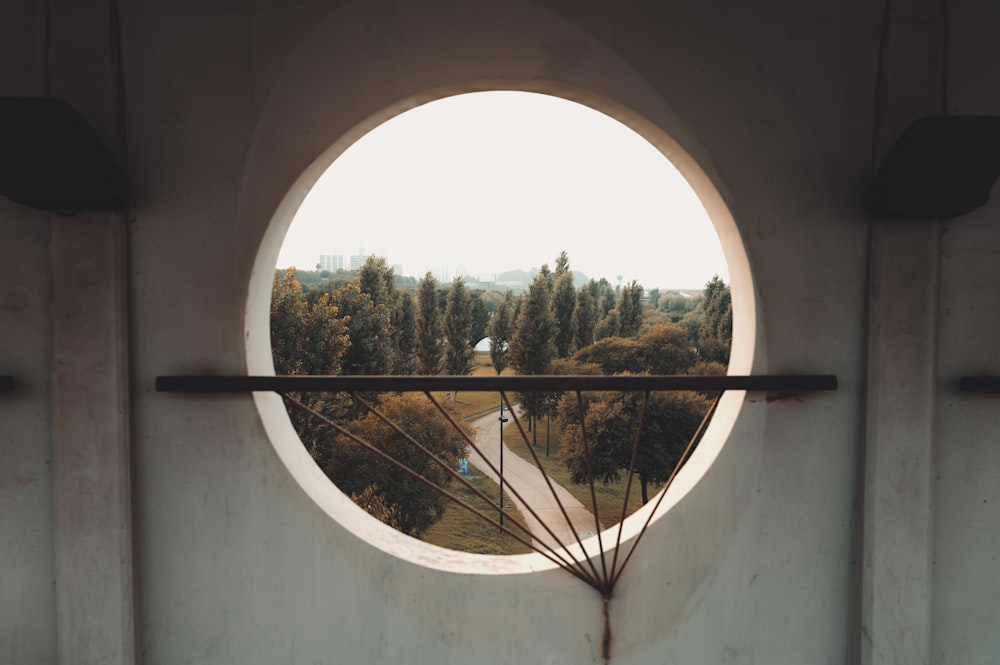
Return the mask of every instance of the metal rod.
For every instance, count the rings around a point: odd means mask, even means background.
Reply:
[[[456,390],[463,391],[601,391],[605,390],[708,391],[742,390],[792,393],[837,390],[837,378],[833,375],[739,375],[717,376],[661,375],[598,376],[588,375],[406,376],[322,376],[292,375],[278,376],[192,375],[160,376],[156,378],[156,390],[163,392],[247,392],[251,391],[296,392],[325,391],[391,391],[395,392]]]

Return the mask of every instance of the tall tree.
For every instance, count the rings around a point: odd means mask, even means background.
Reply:
[[[443,357],[442,335],[443,331],[443,319],[439,302],[438,287],[437,282],[433,275],[428,271],[418,284],[417,303],[417,330],[418,368],[421,373],[428,375],[436,375],[441,372]]]
[[[555,276],[558,277],[563,274],[570,272],[570,267],[568,255],[566,251],[562,251],[556,259],[555,270]]]
[[[489,337],[489,351],[492,365],[499,376],[507,366],[508,360],[509,345],[514,329],[514,310],[512,293],[508,289],[502,302],[498,305],[497,310],[487,326],[487,333]]]
[[[285,271],[275,271],[272,288],[270,315],[270,327],[272,354],[276,374],[283,375],[298,373],[301,363],[301,342],[304,336],[304,325],[307,307],[302,295],[302,285],[296,278],[296,270],[292,268]]]
[[[730,289],[716,274],[706,285],[703,298],[703,318],[699,333],[698,345],[699,351],[706,360],[727,364],[729,359],[729,353],[732,341],[732,306]]]
[[[589,288],[585,286],[578,289],[575,311],[575,348],[580,349],[590,345],[595,341],[594,333],[597,321],[596,316],[596,302]]]
[[[343,370],[345,374],[364,375],[374,375],[387,374],[393,365],[394,351],[391,329],[391,312],[385,304],[376,304],[368,293],[363,293],[358,282],[351,282],[334,294],[335,303],[346,321],[351,344],[343,358]]]
[[[466,375],[471,372],[474,362],[474,350],[470,344],[470,340],[472,325],[472,306],[470,294],[465,285],[463,277],[459,276],[454,279],[448,292],[444,318],[444,329],[446,346],[445,359],[445,367],[448,374],[453,375]]]
[[[510,361],[519,373],[533,375],[546,374],[556,354],[554,339],[556,328],[555,318],[552,309],[552,303],[547,266],[543,266],[544,270],[536,275],[520,308],[511,342]],[[522,410],[531,420],[536,420],[542,413],[545,403],[545,396],[539,392],[523,393],[519,396]]]
[[[600,319],[595,327],[594,334],[594,338],[598,341],[610,337],[619,336],[621,331],[620,313],[618,309],[614,308],[608,312]]]
[[[642,304],[643,288],[635,279],[622,288],[620,300],[618,304],[619,314],[620,335],[624,337],[633,337],[638,334],[642,324],[643,305]]]
[[[555,356],[554,338],[556,331],[556,323],[552,308],[552,302],[547,271],[537,273],[518,314],[512,339],[510,361],[521,374],[545,374]]]
[[[385,258],[372,255],[367,258],[358,273],[358,280],[361,291],[369,295],[373,303],[391,306],[393,302],[395,293],[395,278],[393,269],[388,265]]]
[[[573,282],[573,275],[569,269],[568,260],[562,270],[557,268],[553,293],[553,311],[556,327],[555,344],[557,357],[562,358],[568,357],[572,353],[575,338],[576,326],[575,312],[577,301],[576,291]],[[565,251],[559,257],[565,258]]]
[[[472,321],[471,330],[469,338],[470,345],[474,348],[483,338],[487,336],[486,328],[490,318],[490,314],[487,306],[482,297],[481,292],[473,290],[470,294],[472,317]]]
[[[396,295],[395,306],[393,310],[392,327],[394,347],[394,360],[393,373],[403,375],[410,375],[416,373],[418,367],[417,348],[417,336],[416,303],[413,295],[407,291],[398,291]]]

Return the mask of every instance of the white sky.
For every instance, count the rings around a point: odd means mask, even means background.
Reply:
[[[345,255],[373,253],[403,267],[403,274],[421,277],[428,269],[447,282],[458,274],[475,276],[553,264],[560,251],[567,251],[571,268],[594,278],[637,280],[644,288],[700,288],[716,274],[728,282],[728,271],[715,230],[687,183],[661,153],[628,127],[594,109],[556,97],[523,92],[484,92],[456,96],[429,103],[386,121],[354,144],[333,163],[303,202],[286,236],[276,266],[315,269],[320,253]]]

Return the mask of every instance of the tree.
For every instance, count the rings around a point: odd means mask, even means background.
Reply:
[[[372,255],[367,258],[358,273],[358,282],[362,292],[368,294],[375,305],[391,305],[394,299],[395,285],[394,271],[387,263],[385,258]]]
[[[508,290],[487,327],[486,331],[489,337],[489,351],[492,365],[499,376],[506,368],[508,361],[509,344],[514,330],[514,314],[512,293]]]
[[[556,324],[552,309],[551,295],[547,267],[543,265],[543,270],[536,275],[520,308],[511,342],[510,359],[513,366],[522,374],[534,375],[545,374],[556,354],[555,346],[553,341],[556,331]],[[529,419],[534,420],[543,413],[544,396],[539,393],[533,392],[518,395],[522,410]]]
[[[696,350],[684,329],[674,323],[660,323],[652,326],[644,333],[638,339],[642,354],[643,370],[653,374],[680,374],[688,372],[698,359]]]
[[[599,340],[610,337],[620,335],[621,329],[620,315],[619,310],[616,308],[609,311],[598,322],[594,331],[594,336],[595,340]]]
[[[343,359],[343,373],[355,375],[374,375],[387,374],[393,363],[393,342],[391,332],[391,313],[385,304],[376,304],[368,293],[363,293],[357,281],[348,284],[334,294],[334,300],[346,322],[351,343]]]
[[[696,352],[685,331],[677,325],[669,323],[652,325],[649,330],[638,338],[628,338],[616,336],[600,339],[592,345],[576,352],[573,357],[576,362],[599,364],[605,374],[641,373],[664,374],[681,374],[687,372],[698,360]]]
[[[462,277],[458,276],[454,279],[448,292],[444,320],[444,327],[446,347],[445,354],[445,365],[447,373],[451,375],[466,375],[471,372],[474,361],[474,350],[469,342],[472,325],[472,310],[471,299]]]
[[[490,313],[487,305],[484,301],[480,291],[471,291],[470,298],[472,317],[472,323],[469,338],[470,346],[474,348],[483,338],[487,336],[486,327],[490,318]]]
[[[333,454],[323,467],[324,472],[345,494],[363,496],[367,491],[384,495],[381,504],[398,508],[397,520],[400,530],[417,537],[441,516],[447,499],[424,482],[383,459],[365,446],[344,435],[336,435]],[[407,393],[385,398],[378,410],[426,448],[446,467],[455,469],[468,450],[466,439],[449,424],[426,399],[418,395]],[[347,428],[356,436],[390,456],[438,487],[447,488],[453,479],[452,475],[416,447],[404,436],[373,413],[368,413]],[[475,436],[465,425],[461,425],[466,436]]]
[[[595,339],[596,313],[596,301],[589,288],[585,286],[578,289],[575,311],[575,348],[580,349],[593,343]]]
[[[617,305],[619,313],[619,335],[626,337],[632,337],[638,335],[642,322],[642,316],[643,308],[642,304],[643,288],[637,281],[633,280],[622,288],[621,297]]]
[[[436,375],[441,371],[443,355],[442,340],[442,331],[443,325],[438,293],[437,282],[431,273],[427,272],[418,284],[417,305],[417,345],[418,367],[420,372],[427,375]]]
[[[291,268],[283,272],[276,270],[273,281],[270,311],[270,326],[272,355],[276,374],[283,375],[297,373],[301,364],[300,351],[304,334],[305,316],[308,307],[302,297],[302,287],[296,278],[296,270]]]
[[[555,276],[558,277],[563,274],[570,273],[570,266],[567,252],[565,250],[560,252],[560,253],[556,259],[555,268]]]
[[[556,416],[560,431],[560,457],[570,473],[572,481],[577,483],[590,482],[590,476],[605,483],[618,482],[631,466],[643,395],[637,393],[607,393],[585,399],[584,416],[587,440],[580,422],[579,406],[574,396],[567,396],[560,402]],[[658,392],[651,394],[639,438],[639,446],[635,456],[634,472],[640,483],[642,502],[648,502],[648,484],[665,482],[670,476],[707,411],[708,403],[700,394],[688,392]]]
[[[730,289],[716,274],[705,286],[703,301],[703,318],[699,333],[698,345],[699,351],[705,360],[728,364],[730,348],[732,341],[732,306]]]
[[[556,356],[560,358],[569,357],[572,352],[576,330],[575,312],[577,301],[577,297],[573,281],[573,275],[569,270],[568,263],[563,271],[557,269],[553,293],[553,312],[555,320],[556,330],[555,338]],[[564,252],[561,256],[565,256]]]
[[[302,297],[302,288],[293,269],[281,274],[276,273],[271,305],[272,352],[277,374],[337,374],[341,372],[343,359],[351,344],[347,330],[346,320],[341,317],[338,308],[332,304],[329,294],[324,293],[310,306]],[[291,421],[304,446],[318,464],[322,464],[331,454],[330,438],[316,420],[286,400],[286,407]],[[328,417],[337,418],[347,413],[350,406],[340,393],[296,393],[291,396]]]
[[[415,373],[418,367],[416,305],[413,295],[407,291],[397,291],[392,318],[392,327],[394,351],[394,358],[393,373],[403,375],[410,375]]]
[[[384,492],[379,489],[377,485],[369,485],[359,494],[355,493],[350,496],[351,500],[375,518],[398,530],[402,530],[400,522],[401,511],[399,507],[388,500]]]

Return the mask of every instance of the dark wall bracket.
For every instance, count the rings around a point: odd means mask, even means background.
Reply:
[[[94,129],[76,109],[65,101],[49,98],[17,97],[0,97],[0,194],[20,204],[65,215],[98,210],[120,211],[128,207],[130,191],[126,175]]]
[[[991,189],[1000,175],[1000,117],[961,115],[957,116],[935,116],[919,118],[903,133],[887,154],[865,196],[865,209],[872,217],[882,219],[927,220],[948,220],[971,212],[988,202]]]
[[[960,390],[968,392],[991,393],[1000,392],[1000,376],[964,376],[960,378],[959,386]]]

